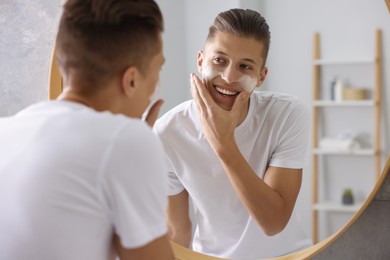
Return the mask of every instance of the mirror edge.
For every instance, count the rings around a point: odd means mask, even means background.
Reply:
[[[387,7],[390,14],[390,0],[384,0],[387,6]]]
[[[61,76],[56,59],[55,51],[55,47],[54,47],[52,52],[50,69],[49,76],[49,100],[56,99],[58,95],[59,96],[62,91],[63,85],[62,77]]]

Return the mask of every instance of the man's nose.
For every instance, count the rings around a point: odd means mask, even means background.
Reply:
[[[238,70],[238,69],[233,66],[228,66],[225,70],[221,76],[224,81],[229,84],[238,82],[240,77],[241,77],[241,73]]]

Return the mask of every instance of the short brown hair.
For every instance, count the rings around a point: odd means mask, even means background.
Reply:
[[[207,41],[208,41],[214,38],[217,32],[226,32],[231,33],[239,37],[247,37],[256,39],[263,43],[264,47],[263,57],[265,62],[268,54],[270,43],[270,34],[269,27],[264,17],[259,13],[253,10],[247,9],[231,9],[224,12],[219,13],[215,19],[213,24],[209,27],[209,33],[207,37]]]
[[[56,56],[61,72],[66,76],[72,73],[72,79],[81,92],[88,93],[99,87],[103,86],[107,81],[120,74],[129,66],[136,66],[144,74],[152,57],[157,54],[161,47],[159,35],[163,30],[163,20],[161,12],[154,0],[68,0],[64,6],[56,41]]]

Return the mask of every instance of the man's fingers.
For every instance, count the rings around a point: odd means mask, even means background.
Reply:
[[[157,119],[158,115],[162,105],[163,105],[164,101],[165,100],[159,99],[153,104],[149,110],[147,115],[145,119],[145,120],[151,128],[154,124]]]
[[[236,98],[231,111],[233,112],[237,111],[238,112],[242,111],[242,107],[246,105],[245,101],[248,99],[249,95],[249,93],[245,91],[242,91]]]
[[[191,89],[191,93],[193,97],[195,102],[197,105],[199,110],[201,111],[205,111],[206,109],[206,108],[205,104],[200,95],[197,85],[195,81],[194,75],[192,72],[190,77]]]
[[[216,104],[215,103],[203,82],[202,82],[198,76],[192,73],[191,76],[194,82],[199,95],[204,104],[208,107],[212,107]]]

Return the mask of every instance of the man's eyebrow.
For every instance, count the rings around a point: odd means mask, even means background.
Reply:
[[[226,56],[230,56],[228,54],[222,51],[216,51],[217,54],[225,55]]]
[[[255,65],[259,64],[255,62],[255,60],[248,58],[244,58],[243,60],[251,63]]]
[[[255,65],[259,65],[258,64],[255,60],[249,58],[245,58],[241,60],[251,63]],[[228,57],[230,56],[226,53],[222,51],[216,51],[216,54],[220,54]]]

